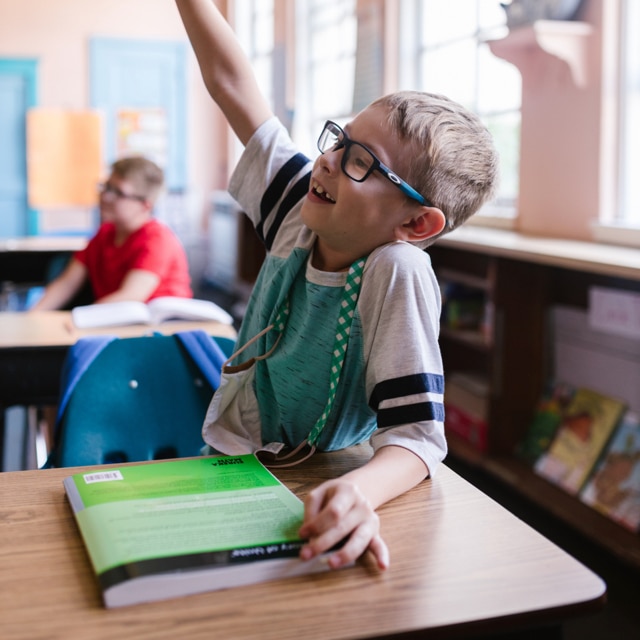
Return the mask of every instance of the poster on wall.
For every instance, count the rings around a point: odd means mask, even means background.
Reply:
[[[91,110],[72,110],[45,108],[33,108],[27,112],[27,164],[29,205],[34,208],[87,207],[95,205],[97,194],[97,187],[102,175],[102,121],[99,112]]]
[[[168,159],[168,120],[164,108],[120,108],[116,114],[116,132],[117,137],[116,148],[118,158],[135,155],[142,155],[155,162],[162,168],[166,170]]]

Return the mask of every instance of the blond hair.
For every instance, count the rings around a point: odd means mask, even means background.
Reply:
[[[445,229],[439,236],[461,225],[494,195],[497,187],[499,168],[498,156],[491,135],[478,116],[445,96],[417,91],[402,91],[379,98],[370,106],[381,106],[387,109],[389,126],[411,150],[408,173],[404,178],[428,200],[443,211],[447,221]],[[436,238],[430,238],[425,244],[430,244]]]
[[[156,163],[142,156],[132,156],[120,159],[113,163],[111,167],[112,173],[134,184],[139,192],[140,195],[146,197],[150,202],[154,202],[161,190],[164,183],[164,172]]]

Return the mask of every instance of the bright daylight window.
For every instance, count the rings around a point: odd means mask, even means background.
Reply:
[[[299,145],[312,158],[317,156],[316,140],[326,119],[340,121],[351,117],[354,91],[355,63],[357,24],[355,12],[356,0],[297,0],[295,4],[296,12],[296,90],[293,135]]]
[[[295,43],[288,42],[287,47],[295,46],[295,100],[292,114],[278,114],[287,118],[292,115],[292,135],[302,150],[313,159],[317,156],[316,140],[326,119],[333,119],[339,122],[351,116],[354,89],[356,38],[357,25],[355,14],[356,0],[295,0]],[[235,0],[235,29],[249,57],[261,88],[273,107],[275,97],[282,102],[288,89],[274,74],[274,0]],[[274,96],[274,91],[283,92],[283,96]]]
[[[627,0],[623,4],[622,26],[624,31],[622,56],[623,62],[621,112],[622,117],[621,138],[621,205],[617,222],[627,226],[640,227],[640,182],[638,178],[640,171],[640,43],[638,36],[640,29],[640,3],[636,0]]]
[[[483,211],[493,215],[514,216],[518,190],[521,78],[514,66],[492,55],[485,40],[506,35],[505,13],[496,0],[457,0],[453,2],[438,0],[403,0],[400,8],[401,24],[398,36],[400,50],[400,87],[443,93],[479,114],[494,136],[501,159],[501,186],[497,199]],[[332,119],[342,123],[351,117],[363,88],[356,84],[356,50],[358,46],[358,25],[356,15],[356,0],[295,0],[295,98],[293,106],[292,135],[303,151],[313,158],[317,156],[316,141],[325,119]],[[273,0],[236,0],[236,27],[267,97],[273,98]],[[375,50],[365,45],[372,43],[365,38],[360,44],[362,57]],[[375,61],[360,60],[365,71],[376,70]],[[372,88],[364,87],[365,94]]]
[[[274,0],[235,0],[233,5],[234,17],[233,23],[235,32],[249,59],[256,76],[257,81],[263,94],[273,106],[274,101],[273,66],[274,38]],[[242,155],[243,146],[236,138],[233,151],[234,164]]]
[[[255,73],[261,90],[268,100],[273,101],[273,61],[274,39],[274,0],[235,0],[234,6],[235,14],[234,27],[238,37],[250,60]]]
[[[498,197],[481,212],[510,217],[515,216],[519,179],[521,76],[514,66],[494,56],[486,43],[487,39],[504,37],[506,33],[506,15],[496,0],[457,0],[453,2],[438,0],[404,0],[400,39],[404,43],[401,55],[401,82],[404,88],[412,88],[447,95],[479,115],[493,134],[501,162],[501,182]]]

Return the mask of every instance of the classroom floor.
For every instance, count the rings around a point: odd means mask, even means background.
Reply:
[[[530,503],[508,488],[479,471],[468,467],[450,456],[445,463],[451,468],[555,543],[603,578],[607,584],[607,603],[601,612],[569,621],[564,626],[564,640],[637,640],[640,636],[640,570],[632,569],[592,542],[586,539],[578,532],[552,517],[542,509]]]

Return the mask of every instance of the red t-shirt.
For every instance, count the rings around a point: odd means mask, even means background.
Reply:
[[[168,227],[157,220],[153,219],[129,236],[121,246],[114,245],[115,229],[113,223],[103,223],[85,249],[75,253],[75,258],[86,266],[95,298],[99,299],[119,289],[127,273],[133,269],[139,269],[149,271],[158,275],[160,279],[159,285],[147,300],[162,296],[192,297],[193,293],[190,286],[190,278],[187,258],[180,241]]]

